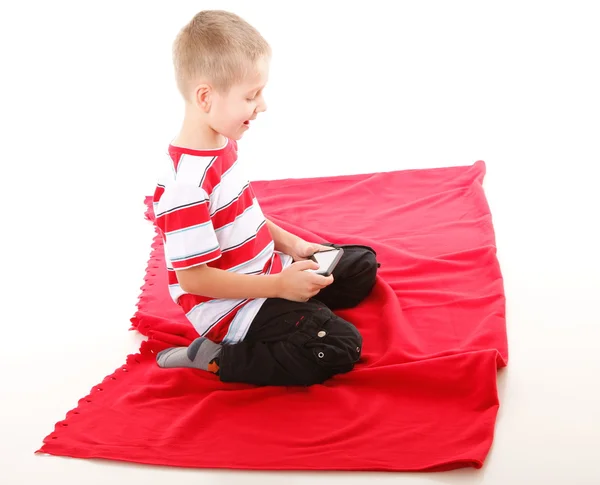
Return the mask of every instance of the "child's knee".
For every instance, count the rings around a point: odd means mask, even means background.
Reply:
[[[335,316],[332,320],[334,346],[336,350],[336,357],[334,361],[333,367],[336,372],[346,372],[352,370],[354,366],[360,359],[362,352],[363,338],[355,326],[339,317]]]
[[[329,377],[336,374],[351,371],[360,358],[362,350],[362,337],[356,327],[328,310],[329,316],[325,319],[316,319],[317,325],[313,328],[314,338],[306,344],[306,349],[310,354],[311,359],[315,361],[324,374]]]
[[[344,289],[344,300],[347,307],[353,307],[357,305],[367,298],[372,291],[376,283],[379,264],[374,253],[370,251],[365,251],[355,262],[352,268],[352,273],[348,278],[347,283]]]
[[[367,251],[361,259],[360,272],[359,274],[362,278],[361,282],[362,286],[370,292],[375,284],[378,270],[379,266],[380,266],[374,253]]]

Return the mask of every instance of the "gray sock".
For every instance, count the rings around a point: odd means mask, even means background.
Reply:
[[[214,373],[218,373],[219,369],[218,357],[223,347],[203,337],[199,337],[191,343],[189,347],[175,347],[164,350],[159,353],[156,358],[159,367],[164,368],[173,368],[180,367],[195,368],[209,371]]]

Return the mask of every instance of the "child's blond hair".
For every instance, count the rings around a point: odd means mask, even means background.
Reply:
[[[248,71],[258,59],[270,55],[270,46],[257,30],[237,15],[229,12],[214,10],[200,11],[179,33],[173,45],[173,60],[177,85],[184,98],[188,99],[193,83],[201,79],[208,82],[219,92],[227,92],[234,83],[242,81]]]

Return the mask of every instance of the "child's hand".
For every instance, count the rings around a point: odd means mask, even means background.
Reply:
[[[300,261],[305,260],[309,258],[316,252],[323,251],[327,251],[333,248],[325,246],[315,243],[310,243],[301,239],[296,242],[293,248],[291,255],[294,261]]]
[[[315,270],[319,268],[318,264],[310,260],[294,263],[277,275],[278,279],[278,297],[284,299],[300,302],[307,301],[333,282],[333,276],[326,277],[306,270]]]

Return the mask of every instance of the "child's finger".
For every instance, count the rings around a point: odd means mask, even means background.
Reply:
[[[315,270],[319,268],[319,265],[315,262],[311,260],[304,260],[293,263],[293,265],[297,270],[302,271],[306,270],[311,269]]]
[[[320,275],[315,275],[315,277],[313,280],[314,284],[318,285],[322,288],[329,286],[334,280],[332,274],[328,277],[327,277]]]

